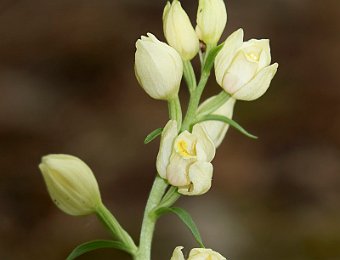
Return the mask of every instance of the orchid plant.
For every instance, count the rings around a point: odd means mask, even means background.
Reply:
[[[257,99],[265,93],[278,68],[278,63],[271,64],[269,39],[243,41],[243,29],[236,30],[222,43],[218,44],[227,21],[227,11],[223,0],[199,0],[195,30],[188,16],[178,0],[166,3],[163,14],[163,29],[167,43],[160,41],[150,32],[136,41],[135,66],[135,75],[140,85],[151,98],[168,101],[169,119],[165,126],[152,131],[144,141],[145,145],[160,136],[160,146],[156,162],[157,173],[146,204],[138,245],[102,202],[97,182],[90,168],[80,159],[72,155],[54,154],[44,156],[39,166],[52,200],[65,213],[75,216],[96,214],[114,238],[110,240],[96,240],[87,242],[76,247],[66,259],[71,260],[87,252],[100,248],[114,248],[127,252],[136,260],[150,260],[152,240],[156,222],[163,214],[170,213],[177,215],[190,230],[199,246],[191,250],[187,259],[213,259],[218,260],[227,258],[205,246],[196,225],[188,212],[181,208],[172,206],[182,196],[193,196],[205,194],[212,186],[213,167],[212,163],[216,150],[223,140],[229,127],[232,126],[248,137],[256,138],[232,119],[233,109],[237,100],[251,101]],[[214,66],[216,82],[222,88],[220,93],[201,102],[201,97]],[[187,86],[190,98],[185,116],[182,116],[181,102],[178,95],[183,76]],[[171,260],[184,260],[183,247],[175,247]],[[201,67],[200,73],[195,73],[191,60],[198,55]]]

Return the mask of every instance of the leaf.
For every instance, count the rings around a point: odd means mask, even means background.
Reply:
[[[200,246],[204,248],[203,242],[197,227],[189,213],[183,209],[178,207],[163,207],[158,209],[153,213],[158,217],[167,213],[172,213],[176,214],[189,229]]]
[[[215,121],[221,121],[226,123],[233,127],[248,137],[255,139],[259,138],[258,137],[254,135],[251,134],[247,131],[235,121],[227,117],[219,115],[206,115],[202,117],[195,123],[212,120]]]
[[[160,135],[161,135],[161,134],[163,130],[163,128],[158,128],[156,129],[147,135],[144,141],[144,144],[147,144],[154,140],[154,139]]]
[[[214,61],[217,55],[222,48],[223,47],[223,43],[213,48],[208,52],[208,56],[206,57],[203,69],[203,71],[210,72],[211,69],[214,63]]]
[[[76,247],[69,255],[66,259],[67,260],[71,260],[75,259],[81,255],[85,254],[86,253],[97,249],[108,248],[113,248],[129,252],[129,249],[125,247],[123,243],[118,241],[106,240],[95,240],[87,242],[86,242]]]

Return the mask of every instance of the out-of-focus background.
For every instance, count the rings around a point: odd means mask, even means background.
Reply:
[[[167,120],[167,107],[164,102],[151,100],[138,85],[133,70],[135,42],[141,35],[151,32],[164,41],[161,19],[165,0],[96,0],[51,1],[1,0],[0,5],[0,260],[55,260],[64,259],[75,246],[86,240],[110,237],[94,216],[77,218],[66,215],[56,208],[50,199],[37,166],[42,155],[53,153],[66,153],[76,155],[88,163],[95,173],[101,188],[103,200],[137,241],[145,202],[155,173],[155,159],[158,149],[158,140],[146,146],[142,140],[150,131],[165,124]],[[228,10],[228,23],[223,39],[241,26],[245,31],[245,38],[267,38],[271,39],[272,59],[281,65],[266,95],[254,102],[240,102],[236,104],[234,119],[250,131],[259,136],[259,140],[251,140],[232,129],[216,154],[213,187],[207,195],[196,197],[182,197],[178,204],[186,208],[197,222],[206,244],[233,260],[247,260],[252,259],[271,260],[340,259],[340,75],[339,71],[340,49],[340,1],[336,0],[230,0],[226,2]],[[173,216],[166,216],[158,222],[154,241],[153,260],[169,259],[175,246],[184,245],[186,252],[197,245],[186,228]],[[111,250],[101,250],[84,256],[79,259],[130,259],[127,255]],[[183,0],[183,5],[194,22],[198,1]],[[206,94],[217,93],[219,89],[212,76]],[[184,88],[180,95],[184,101],[187,96]]]

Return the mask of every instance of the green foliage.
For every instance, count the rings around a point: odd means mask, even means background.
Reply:
[[[197,227],[189,213],[183,209],[178,207],[164,207],[157,209],[154,213],[154,214],[157,218],[167,213],[173,213],[179,217],[182,221],[189,229],[200,246],[204,248],[204,243],[203,245],[202,239]]]
[[[85,254],[86,253],[97,249],[108,248],[113,248],[128,252],[129,252],[129,249],[125,247],[123,243],[118,241],[106,240],[94,240],[92,241],[86,242],[76,247],[69,255],[66,259],[67,260],[71,260],[75,259],[81,255]]]
[[[233,127],[239,131],[243,134],[253,139],[257,139],[257,136],[253,135],[246,130],[235,121],[227,117],[219,115],[205,115],[197,120],[195,123],[212,120],[215,121],[220,121],[228,124]]]
[[[157,128],[147,135],[144,141],[144,144],[147,144],[154,140],[156,138],[160,135],[161,135],[161,134],[163,130],[163,128]]]

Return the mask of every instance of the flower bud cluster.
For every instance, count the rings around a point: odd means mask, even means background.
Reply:
[[[166,3],[163,13],[163,29],[167,43],[162,42],[149,32],[147,37],[142,36],[136,43],[135,65],[136,77],[141,86],[152,98],[170,101],[178,98],[179,87],[183,73],[188,77],[185,73],[186,66],[200,51],[203,56],[202,69],[210,50],[216,46],[222,35],[227,22],[227,13],[225,4],[223,0],[199,0],[195,30],[192,25],[190,19],[178,0]],[[213,170],[211,162],[214,156],[216,147],[220,145],[224,138],[229,127],[228,123],[215,120],[204,121],[190,127],[190,131],[185,127],[181,129],[181,118],[172,118],[164,128],[156,164],[159,175],[172,185],[178,187],[178,192],[187,195],[201,195],[210,189]],[[271,58],[269,42],[267,39],[243,41],[243,30],[239,29],[233,33],[219,46],[220,50],[214,60],[214,65],[216,81],[229,98],[216,107],[216,103],[219,98],[215,96],[208,99],[204,102],[194,111],[195,115],[204,114],[207,107],[215,107],[209,110],[209,115],[231,118],[236,100],[255,100],[265,93],[278,68],[278,63],[271,64]],[[208,47],[206,53],[199,49],[199,40]],[[195,86],[189,86],[190,94],[195,95]],[[195,77],[192,71],[191,77]]]
[[[244,42],[244,34],[242,29],[235,31],[220,45],[218,44],[227,22],[227,11],[223,0],[199,0],[195,29],[178,0],[166,3],[163,13],[163,27],[166,43],[159,40],[153,34],[149,33],[137,40],[135,56],[135,75],[140,85],[149,96],[155,99],[168,101],[170,119],[163,129],[157,129],[148,136],[156,137],[161,132],[160,146],[156,162],[157,171],[159,175],[156,180],[161,180],[165,187],[153,190],[163,192],[159,197],[159,203],[155,208],[173,203],[178,197],[178,193],[185,195],[200,195],[205,193],[211,188],[213,172],[212,162],[216,149],[223,141],[230,124],[250,136],[244,129],[231,119],[237,100],[251,101],[261,97],[267,90],[278,68],[278,63],[271,64],[271,53],[268,39],[252,39]],[[129,236],[103,206],[97,182],[90,168],[77,157],[61,154],[46,155],[39,166],[51,197],[57,206],[65,213],[76,216],[97,213],[130,253],[141,257],[135,259],[149,259],[146,252],[140,253]],[[200,104],[200,99],[213,65],[217,84],[222,88],[221,93],[210,98]],[[226,258],[211,249],[195,248],[189,252],[188,260],[222,260]],[[186,114],[183,120],[181,106],[178,95],[183,74],[187,83],[190,97]],[[191,61],[199,52],[201,67],[201,75],[198,85]],[[181,246],[174,250],[171,260],[185,260]],[[149,226],[152,214],[152,209],[147,205],[146,222]],[[176,188],[170,189],[165,193],[168,183]],[[148,232],[154,229],[143,227]],[[147,243],[144,249],[151,249]],[[206,48],[199,49],[203,44]]]

